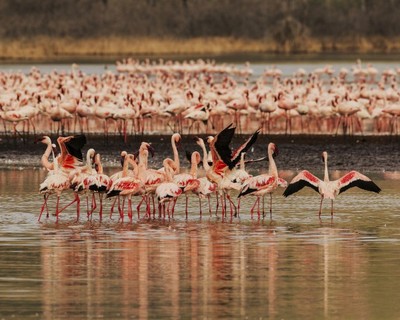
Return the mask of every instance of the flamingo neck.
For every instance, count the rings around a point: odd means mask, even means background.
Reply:
[[[273,154],[272,150],[269,149],[268,151],[269,167],[269,175],[271,175],[276,177],[278,176],[278,172],[276,164],[273,157]]]
[[[103,167],[99,157],[96,157],[95,159],[95,163],[97,167],[97,170],[96,170],[98,174],[103,174]]]
[[[174,154],[174,161],[177,169],[176,170],[177,173],[181,172],[180,171],[180,163],[179,156],[176,144],[174,138],[173,138],[171,142],[172,142],[173,156]]]
[[[92,167],[91,164],[92,155],[93,156],[91,152],[88,152],[86,158],[86,166],[89,171]]]
[[[140,152],[139,159],[139,166],[140,170],[147,170],[148,166],[148,152],[145,150],[144,150]]]
[[[129,162],[129,158],[130,157],[126,156],[123,163],[122,177],[127,177],[128,173]]]
[[[130,158],[129,161],[129,162],[132,166],[133,167],[134,177],[137,178],[139,173],[139,167],[135,160]]]
[[[207,171],[211,168],[208,163],[208,154],[204,143],[202,143],[201,146],[203,154],[203,166],[205,171]]]
[[[54,153],[53,153],[51,141],[50,142],[46,142],[47,146],[45,151],[41,158],[41,162],[44,167],[49,170],[53,169],[54,167],[53,165],[48,159],[51,153],[53,157],[53,162],[54,160]]]
[[[190,175],[194,177],[195,178],[197,178],[197,173],[198,167],[196,159],[193,159],[192,157],[191,164]]]
[[[173,180],[173,169],[168,165],[164,165],[165,171],[165,181],[168,182],[172,182]]]
[[[328,162],[326,157],[324,157],[324,180],[325,182],[329,182],[330,181],[329,178],[328,166]]]

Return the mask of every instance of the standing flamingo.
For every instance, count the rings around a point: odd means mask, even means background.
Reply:
[[[197,167],[201,160],[201,157],[199,152],[196,151],[192,153],[191,158],[191,166],[190,173],[181,173],[173,176],[173,182],[180,186],[183,189],[187,188],[188,184],[192,184],[193,185],[195,184],[194,179],[197,180]],[[185,191],[185,199],[186,197],[185,208],[186,217],[187,219],[188,211],[188,195]],[[194,189],[196,188],[190,188],[190,191]],[[197,186],[197,188],[200,184],[200,181]]]
[[[257,197],[251,210],[251,215],[253,218],[253,212],[257,203],[258,207],[257,213],[260,218],[260,198],[262,197],[263,200],[262,207],[263,218],[264,216],[264,196],[269,193],[270,197],[270,219],[272,219],[272,194],[275,189],[279,186],[286,187],[287,183],[283,178],[279,178],[276,164],[274,160],[274,156],[278,154],[277,146],[273,143],[268,143],[268,149],[269,169],[268,174],[263,174],[249,178],[245,183],[242,188],[238,196],[239,198],[246,195],[252,195]]]
[[[173,216],[174,212],[174,208],[178,197],[183,193],[182,188],[177,184],[173,182],[174,162],[172,159],[167,158],[163,162],[166,177],[165,181],[158,185],[155,191],[159,204],[160,216],[162,213],[165,219],[165,214],[166,210],[165,206],[168,202],[167,213],[168,211],[168,217]]]
[[[99,212],[100,221],[102,221],[103,205],[103,194],[106,193],[111,186],[112,182],[109,176],[105,175],[103,171],[103,166],[101,162],[100,155],[99,153],[96,153],[94,157],[95,168],[95,172],[84,178],[82,184],[83,184],[83,188],[92,192],[92,207],[89,215],[88,212],[88,217],[92,215],[93,212],[96,208],[95,194],[97,193],[99,198],[100,207]]]
[[[323,151],[322,156],[324,163],[324,180],[321,180],[308,171],[304,170],[294,177],[286,189],[283,194],[286,197],[300,190],[306,186],[311,188],[318,192],[321,196],[321,199],[319,211],[319,216],[321,215],[323,199],[331,199],[331,216],[333,216],[333,201],[336,197],[336,196],[352,187],[358,187],[365,190],[379,193],[381,190],[370,178],[356,171],[351,171],[340,178],[330,182],[328,168],[328,155],[326,151]]]
[[[218,185],[218,189],[223,193],[223,200],[228,199],[229,203],[230,203],[231,215],[233,215],[233,208],[237,214],[237,209],[229,194],[229,190],[233,189],[240,190],[241,184],[230,181],[228,177],[232,169],[239,163],[242,153],[247,152],[257,139],[259,133],[259,129],[249,137],[246,142],[234,151],[231,150],[229,146],[233,137],[236,128],[231,124],[216,135],[210,142],[210,148],[213,159],[213,165],[211,169],[206,172],[207,176],[210,180]],[[225,201],[222,202],[222,213],[226,211]],[[218,201],[217,203],[217,211],[218,209]]]
[[[107,193],[107,198],[115,196],[123,196],[122,208],[119,207],[120,219],[123,222],[124,214],[124,208],[126,196],[128,199],[128,217],[132,223],[132,204],[131,199],[132,195],[140,194],[144,193],[144,185],[141,180],[134,176],[128,176],[128,170],[129,164],[133,164],[134,160],[134,156],[129,154],[125,156],[124,160],[122,177],[114,181],[109,189]]]

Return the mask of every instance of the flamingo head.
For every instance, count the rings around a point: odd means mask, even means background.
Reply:
[[[277,155],[278,157],[279,151],[277,147],[276,144],[272,143],[269,143],[268,148],[270,151],[271,149],[272,156],[275,158]]]
[[[151,157],[154,157],[155,151],[155,149],[149,144],[146,145],[147,149],[151,155]]]
[[[206,139],[208,144],[212,144],[211,143],[214,139],[214,137],[212,136],[208,136]]]
[[[46,144],[51,144],[51,140],[50,137],[46,136],[42,136],[42,137],[35,139],[34,143],[38,143],[40,142]]]
[[[321,158],[324,163],[328,158],[328,155],[326,151],[322,152]]]
[[[175,144],[179,144],[181,141],[181,135],[178,133],[174,133],[171,138],[171,139]]]
[[[122,151],[120,157],[121,155],[120,160],[121,166],[123,166],[125,159],[126,158],[128,153],[126,151]]]
[[[201,161],[201,156],[199,152],[198,151],[194,151],[191,156],[191,161],[193,164],[193,162],[197,164],[195,165],[199,165]]]
[[[202,145],[202,141],[204,143],[203,139],[197,136],[196,135],[193,139],[197,145],[198,144],[200,146]]]

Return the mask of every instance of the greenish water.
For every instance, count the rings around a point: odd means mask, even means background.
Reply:
[[[374,179],[383,191],[378,195],[358,190],[347,191],[335,201],[335,216],[331,220],[328,201],[324,206],[323,216],[318,220],[319,196],[312,191],[303,191],[285,200],[278,192],[274,196],[274,219],[250,219],[249,209],[253,199],[248,198],[242,203],[241,218],[199,217],[196,198],[190,198],[189,220],[185,220],[183,199],[179,200],[174,220],[134,220],[132,224],[107,219],[100,224],[96,215],[91,223],[82,218],[79,223],[74,223],[74,207],[65,211],[57,225],[53,216],[38,223],[37,218],[43,198],[37,193],[38,185],[45,175],[42,170],[0,170],[0,318],[71,319],[155,319],[168,318],[222,319],[396,319],[400,318],[400,306],[397,300],[400,277],[400,194],[396,189],[399,182],[394,174],[374,174]],[[65,194],[61,200],[65,201],[73,196]],[[110,205],[107,201],[106,213]]]

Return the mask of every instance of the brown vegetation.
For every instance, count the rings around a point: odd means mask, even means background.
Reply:
[[[96,55],[103,56],[115,56],[149,54],[214,54],[237,53],[322,53],[326,52],[355,53],[400,53],[400,26],[398,22],[400,0],[356,0],[352,1],[330,0],[232,0],[228,1],[214,0],[203,1],[197,0],[63,0],[5,0],[0,2],[0,58],[33,59],[61,58]]]

